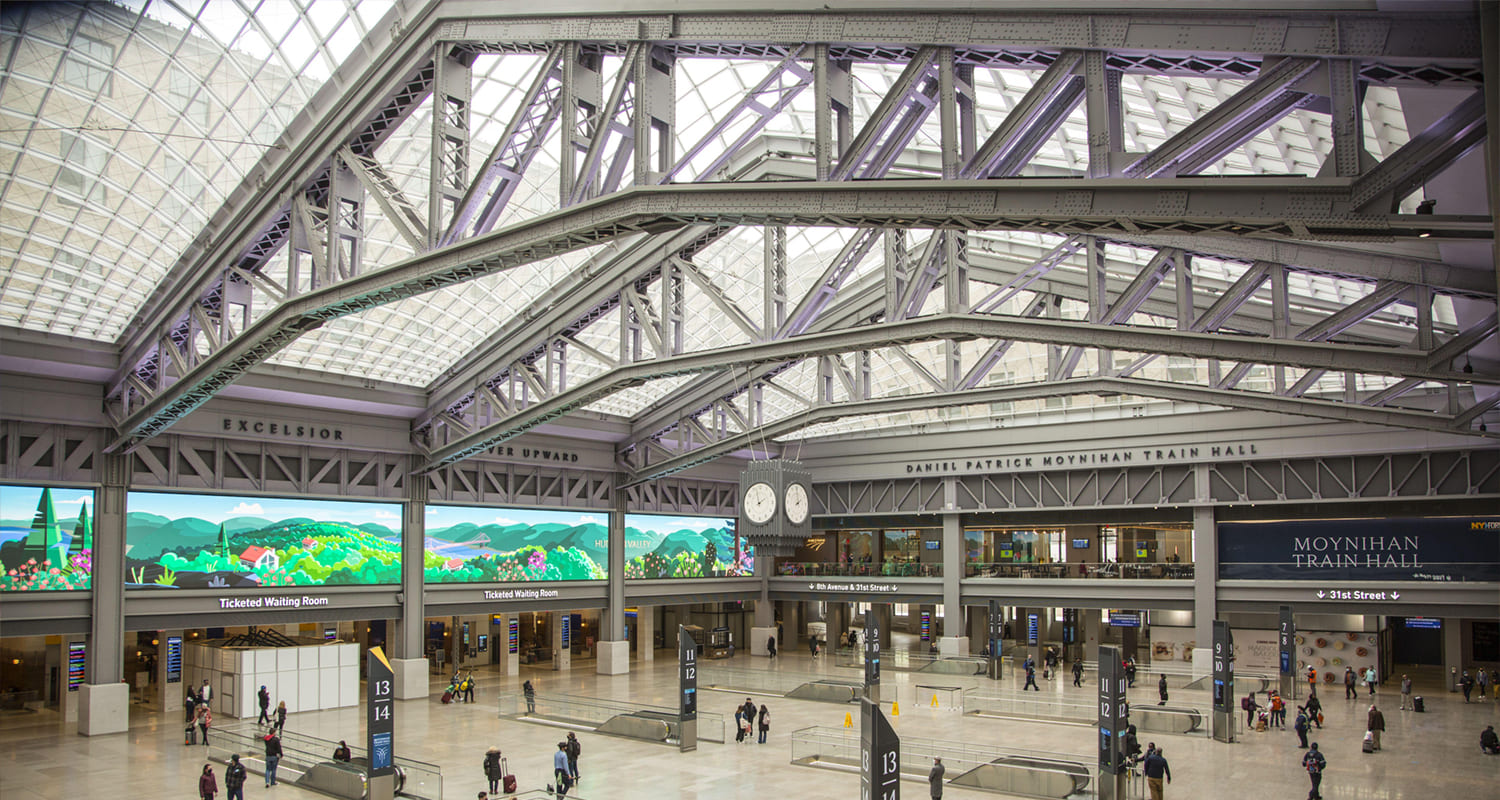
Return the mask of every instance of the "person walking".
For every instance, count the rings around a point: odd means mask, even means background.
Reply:
[[[1471,698],[1471,693],[1475,685],[1475,679],[1471,676],[1467,670],[1464,670],[1461,677],[1460,681],[1465,703],[1469,703]]]
[[[943,781],[946,770],[939,757],[935,757],[933,766],[929,773],[930,797],[934,800],[941,800],[943,792]]]
[[[1074,687],[1081,687],[1082,685],[1081,681],[1084,670],[1082,660],[1075,660],[1072,667],[1073,683]]]
[[[1367,714],[1367,732],[1371,734],[1374,750],[1381,750],[1381,735],[1385,728],[1385,723],[1383,714],[1376,706],[1372,704]]]
[[[205,747],[208,745],[208,733],[209,729],[212,725],[212,713],[210,708],[206,703],[198,706],[198,718],[197,722],[201,733],[202,743]]]
[[[567,735],[566,743],[567,745],[567,756],[569,772],[572,781],[576,782],[580,776],[578,766],[578,760],[581,753],[581,744],[575,733],[570,731]]]
[[[1299,739],[1299,749],[1308,749],[1307,733],[1309,728],[1308,717],[1305,707],[1298,706],[1298,714],[1294,723],[1294,730],[1297,734]]]
[[[777,640],[775,636],[770,636],[767,639],[766,647],[767,646],[768,657],[775,660],[776,654]]]
[[[230,763],[226,766],[225,779],[226,796],[227,800],[244,800],[243,793],[243,787],[248,777],[247,770],[240,761],[240,757],[237,753],[231,755]]]
[[[1125,669],[1127,680],[1127,688],[1134,688],[1137,672],[1137,661],[1133,655],[1126,659],[1125,665]]]
[[[759,708],[758,723],[758,744],[765,744],[769,730],[769,711],[767,705],[763,704]]]
[[[1324,771],[1326,767],[1326,759],[1319,750],[1317,743],[1312,743],[1309,750],[1302,759],[1302,765],[1309,775],[1311,787],[1307,800],[1321,800],[1320,787]]]
[[[1151,795],[1151,800],[1163,800],[1164,792],[1163,781],[1169,785],[1171,781],[1169,764],[1164,757],[1163,749],[1156,747],[1153,742],[1152,750],[1143,761],[1142,767]]]
[[[1367,687],[1369,696],[1373,697],[1376,693],[1377,674],[1374,667],[1370,666],[1365,670],[1364,677],[1364,681]]]
[[[256,724],[264,724],[269,726],[271,722],[269,715],[270,695],[266,686],[262,685],[258,692],[258,699],[260,714]]]
[[[1310,720],[1318,729],[1322,729],[1322,724],[1321,703],[1316,693],[1312,693],[1307,702],[1306,707]]]
[[[1351,667],[1347,667],[1343,677],[1343,681],[1346,692],[1346,699],[1357,699],[1357,688],[1356,690],[1357,679]]]
[[[501,749],[492,745],[486,752],[483,764],[483,770],[489,785],[489,791],[497,793],[500,791],[500,785],[503,778],[503,771],[501,763]]]
[[[287,714],[287,708],[284,700],[278,703],[275,715],[275,730],[278,735],[284,730],[284,726]]]
[[[264,738],[265,767],[265,787],[277,785],[276,774],[278,765],[283,753],[281,741],[274,731],[266,734]]]
[[[1406,710],[1412,703],[1412,682],[1409,675],[1403,673],[1401,683],[1401,701],[1400,710]]]
[[[218,790],[217,780],[210,764],[205,764],[198,783],[199,793],[201,800],[213,800]]]
[[[1242,699],[1242,708],[1246,713],[1246,725],[1247,729],[1253,729],[1255,722],[1255,714],[1260,707],[1255,699],[1255,692],[1251,692],[1246,697]]]
[[[1036,681],[1035,666],[1028,661],[1025,671],[1026,676],[1025,683],[1023,687],[1023,691],[1027,689],[1035,689],[1040,692],[1040,688]]]
[[[475,679],[471,670],[464,679],[464,703],[474,703]]]
[[[1168,686],[1165,674],[1159,676],[1158,687],[1159,701],[1158,705],[1163,706],[1167,704],[1168,700]]]
[[[209,679],[205,679],[202,684],[199,690],[198,697],[201,703],[211,703],[213,692]]]
[[[1486,691],[1491,679],[1490,674],[1482,667],[1477,670],[1476,680],[1478,691],[1478,696],[1482,699],[1486,697]]]
[[[554,754],[554,769],[555,791],[556,797],[560,798],[565,797],[571,784],[571,774],[569,769],[567,753],[568,743],[563,741],[558,743],[558,750]],[[549,791],[553,788],[549,786]]]
[[[535,704],[536,696],[535,689],[530,679],[527,679],[523,684],[523,693],[527,707],[527,714],[535,714]]]

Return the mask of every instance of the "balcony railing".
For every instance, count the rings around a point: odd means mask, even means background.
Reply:
[[[828,562],[778,562],[776,574],[788,576],[838,577],[942,577],[943,572],[941,563],[850,563]]]
[[[1040,564],[1005,562],[992,563],[970,562],[965,565],[965,578],[1049,578],[1053,579],[1076,578],[1125,579],[1174,579],[1191,580],[1194,576],[1194,563],[1050,563]]]

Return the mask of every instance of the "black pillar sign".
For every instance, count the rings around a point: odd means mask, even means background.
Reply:
[[[989,616],[989,628],[988,632],[989,644],[988,648],[990,669],[989,675],[993,679],[999,679],[1001,675],[1002,642],[1004,633],[1004,623],[999,600],[990,600],[988,612]]]
[[[1291,675],[1295,667],[1295,626],[1292,608],[1284,605],[1280,607],[1279,644],[1280,661],[1279,670],[1281,675]]]
[[[1213,624],[1213,702],[1215,711],[1230,713],[1234,710],[1231,706],[1234,700],[1233,691],[1233,637],[1228,623],[1217,619]]]
[[[379,646],[370,648],[367,654],[367,666],[368,686],[367,721],[368,751],[370,759],[369,776],[374,777],[394,774],[393,760],[394,702],[394,671]]]
[[[680,697],[679,713],[682,721],[692,721],[696,719],[696,699],[697,641],[680,625],[679,632]]]
[[[900,800],[900,746],[899,739],[877,703],[865,697],[862,701],[861,732],[861,800]]]
[[[1110,646],[1100,646],[1098,654],[1098,704],[1099,749],[1098,762],[1102,774],[1118,775],[1124,772],[1127,754],[1123,750],[1122,738],[1128,723],[1127,681],[1123,673],[1122,659],[1118,648]]]
[[[878,687],[880,683],[880,627],[873,608],[865,613],[864,638],[864,683],[867,690]]]

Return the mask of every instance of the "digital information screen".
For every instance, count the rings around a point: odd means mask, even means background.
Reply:
[[[181,636],[168,636],[166,642],[166,682],[171,683],[177,683],[181,681],[182,671],[183,642]]]
[[[508,652],[512,654],[518,653],[519,639],[519,625],[517,619],[511,619],[508,623]]]
[[[68,646],[67,668],[68,672],[68,692],[77,691],[79,686],[85,682],[86,664],[86,643],[80,642],[71,642]]]
[[[1037,613],[1027,614],[1027,640],[1029,645],[1035,645],[1039,643],[1039,621]]]
[[[1433,618],[1416,618],[1410,617],[1405,620],[1405,628],[1428,629],[1441,629],[1442,625],[1442,620]]]
[[[1113,627],[1132,627],[1137,628],[1141,627],[1141,614],[1138,612],[1111,610],[1109,613],[1109,625]]]
[[[925,641],[930,641],[931,637],[931,613],[923,610],[920,614],[920,640]]]

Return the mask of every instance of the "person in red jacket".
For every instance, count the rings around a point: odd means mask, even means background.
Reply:
[[[199,782],[199,791],[201,800],[213,800],[218,790],[216,777],[210,764],[205,764]]]

